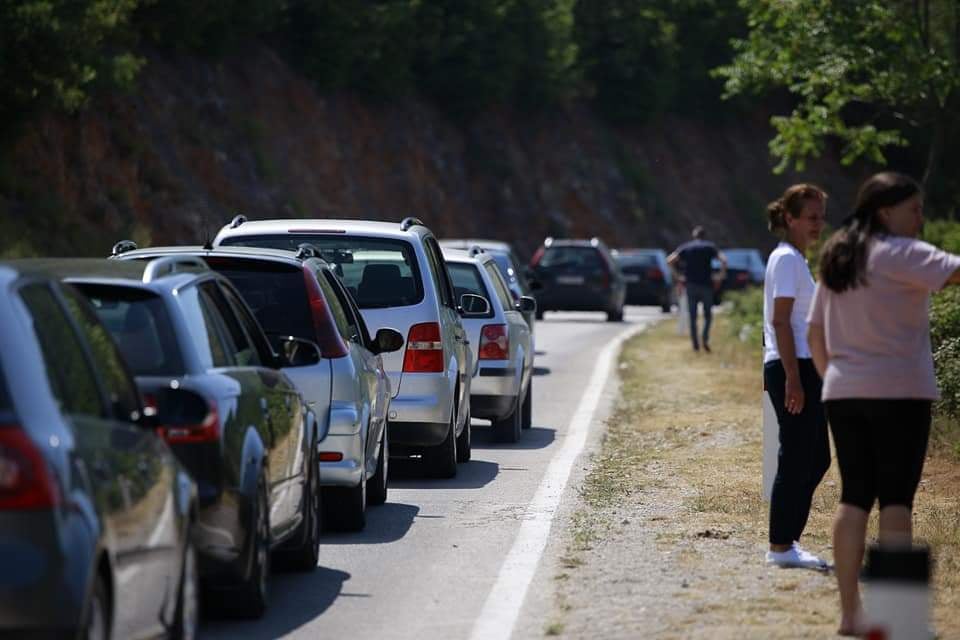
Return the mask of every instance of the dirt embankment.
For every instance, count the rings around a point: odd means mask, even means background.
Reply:
[[[602,236],[615,246],[644,245],[670,246],[685,238],[692,223],[704,223],[721,243],[768,245],[762,205],[796,176],[771,176],[767,145],[770,133],[764,116],[718,125],[668,118],[632,131],[609,128],[583,107],[574,104],[561,113],[531,117],[505,111],[490,112],[468,123],[456,123],[429,105],[411,98],[376,106],[347,95],[322,95],[271,51],[260,48],[221,63],[153,56],[141,79],[138,94],[101,97],[80,115],[39,117],[0,158],[0,253],[102,253],[120,236],[153,243],[200,242],[238,211],[253,217],[342,217],[398,220],[407,215],[418,215],[440,234],[505,238],[529,253],[545,235]],[[848,194],[852,181],[831,162],[823,162],[802,177],[819,180],[842,196]]]

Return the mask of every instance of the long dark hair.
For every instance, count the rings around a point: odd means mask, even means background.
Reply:
[[[820,281],[833,291],[839,293],[867,284],[866,272],[869,243],[873,236],[887,231],[877,213],[882,208],[895,206],[922,192],[920,185],[911,177],[895,172],[882,172],[872,176],[861,185],[853,212],[844,222],[843,226],[830,237],[824,246],[820,263]]]

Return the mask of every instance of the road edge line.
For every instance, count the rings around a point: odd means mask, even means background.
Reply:
[[[618,334],[601,350],[587,386],[568,425],[563,447],[551,461],[536,493],[524,512],[520,529],[499,571],[496,579],[475,622],[470,636],[471,640],[505,639],[511,637],[522,608],[528,590],[547,544],[555,515],[570,477],[574,463],[584,450],[593,420],[622,344],[634,335],[650,326],[646,323],[641,323]]]

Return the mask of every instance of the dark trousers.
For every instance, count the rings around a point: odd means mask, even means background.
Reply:
[[[697,324],[698,308],[699,303],[703,305],[704,323],[702,341],[704,345],[709,345],[709,335],[712,319],[712,305],[714,297],[713,286],[693,283],[686,283],[686,292],[688,304],[690,334],[694,350],[699,348]]]
[[[830,466],[829,438],[825,411],[821,399],[821,380],[811,359],[799,359],[798,364],[805,400],[801,414],[790,414],[785,407],[785,388],[786,376],[781,360],[775,360],[764,365],[764,384],[775,408],[779,425],[779,440],[778,467],[773,486],[770,510],[769,540],[771,544],[787,545],[799,540],[807,522],[815,489]]]

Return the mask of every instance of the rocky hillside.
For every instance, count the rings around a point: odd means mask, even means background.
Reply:
[[[130,236],[142,244],[197,243],[210,236],[237,211],[251,217],[339,217],[396,220],[416,214],[442,236],[482,236],[512,240],[522,252],[531,252],[544,236],[601,236],[613,246],[672,245],[685,238],[692,224],[702,223],[721,244],[770,245],[763,221],[763,204],[798,176],[773,176],[766,143],[770,136],[766,113],[723,125],[673,119],[630,130],[612,129],[577,104],[556,115],[531,117],[511,112],[491,112],[467,123],[451,121],[429,105],[413,99],[387,104],[372,104],[349,95],[322,95],[270,51],[260,48],[220,63],[154,57],[143,73],[137,94],[100,97],[78,116],[51,116],[39,119],[14,141],[0,160],[0,251],[6,255],[57,254],[104,255],[115,240]],[[827,160],[801,177],[827,186],[838,205],[848,202],[853,178]]]

